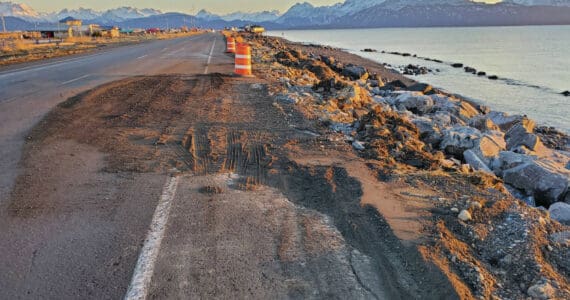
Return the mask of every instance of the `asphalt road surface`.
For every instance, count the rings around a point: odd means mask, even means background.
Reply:
[[[68,57],[23,65],[0,68],[0,146],[0,166],[3,172],[0,182],[0,199],[5,199],[13,183],[21,148],[27,132],[35,124],[52,108],[69,97],[104,83],[132,76],[160,74],[199,74],[204,73],[214,40],[217,40],[215,52],[210,61],[209,71],[216,71],[216,66],[225,46],[220,35],[208,34],[180,39],[156,41],[130,46],[126,46],[73,57]],[[228,58],[224,55],[226,64]]]
[[[79,213],[16,220],[6,217],[11,193],[16,179],[22,172],[20,162],[23,147],[30,130],[54,107],[69,97],[88,90],[101,84],[133,76],[160,74],[200,74],[219,71],[231,72],[231,58],[224,54],[225,46],[222,36],[218,34],[206,34],[186,38],[156,41],[129,46],[119,47],[88,54],[8,67],[0,69],[0,168],[2,172],[0,179],[0,253],[0,298],[6,299],[25,298],[122,298],[133,270],[126,266],[119,277],[101,273],[102,260],[112,257],[121,259],[121,254],[105,256],[100,255],[116,248],[119,253],[125,245],[138,249],[140,242],[147,230],[164,182],[164,176],[149,176],[135,188],[123,188],[118,180],[97,183],[116,190],[128,197],[139,197],[143,195],[154,200],[147,203],[131,203],[122,216],[125,220],[107,223],[91,220]],[[133,236],[117,242],[117,231]],[[133,189],[136,194],[129,195],[129,189]],[[125,180],[135,183],[134,177]],[[55,174],[45,174],[49,178]]]

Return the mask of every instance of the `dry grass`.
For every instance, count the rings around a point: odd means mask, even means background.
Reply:
[[[4,40],[0,41],[0,47],[2,52],[11,52],[28,51],[37,48],[37,47],[33,42],[21,40]]]

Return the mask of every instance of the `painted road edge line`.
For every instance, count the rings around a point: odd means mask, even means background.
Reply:
[[[155,265],[159,252],[166,228],[167,223],[173,200],[175,196],[179,180],[179,176],[169,176],[164,186],[161,197],[157,206],[151,223],[150,228],[138,258],[131,282],[124,298],[126,300],[141,300],[146,299],[153,274]]]
[[[84,79],[90,76],[90,74],[88,74],[83,76],[67,81],[63,82],[60,84],[61,86],[78,81],[82,79]]]
[[[215,37],[209,54],[205,69],[204,74],[208,74],[209,65],[211,61],[213,54],[216,42],[216,41]]]

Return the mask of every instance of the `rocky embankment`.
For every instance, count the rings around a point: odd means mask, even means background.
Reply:
[[[255,63],[266,72],[262,75],[277,83],[273,89],[277,105],[296,105],[322,125],[342,134],[344,140],[363,156],[377,161],[375,168],[381,179],[405,178],[408,182],[424,182],[440,192],[442,196],[434,199],[439,210],[434,210],[434,243],[425,247],[425,256],[446,273],[458,291],[465,297],[489,298],[493,297],[514,299],[529,297],[542,299],[570,297],[568,282],[570,275],[570,230],[563,224],[570,225],[570,137],[552,128],[540,127],[525,116],[505,114],[397,75],[379,65],[331,48],[293,44],[277,38],[258,37],[249,41],[254,45]],[[358,62],[352,65],[347,59]]]

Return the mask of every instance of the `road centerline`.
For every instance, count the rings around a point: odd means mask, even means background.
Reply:
[[[207,60],[207,61],[205,69],[204,74],[208,74],[209,65],[211,61],[213,54],[216,42],[216,38],[215,37]]]
[[[84,79],[92,75],[88,74],[86,74],[86,75],[78,77],[74,79],[63,82],[60,84],[61,86],[65,85],[78,81],[82,79]]]

